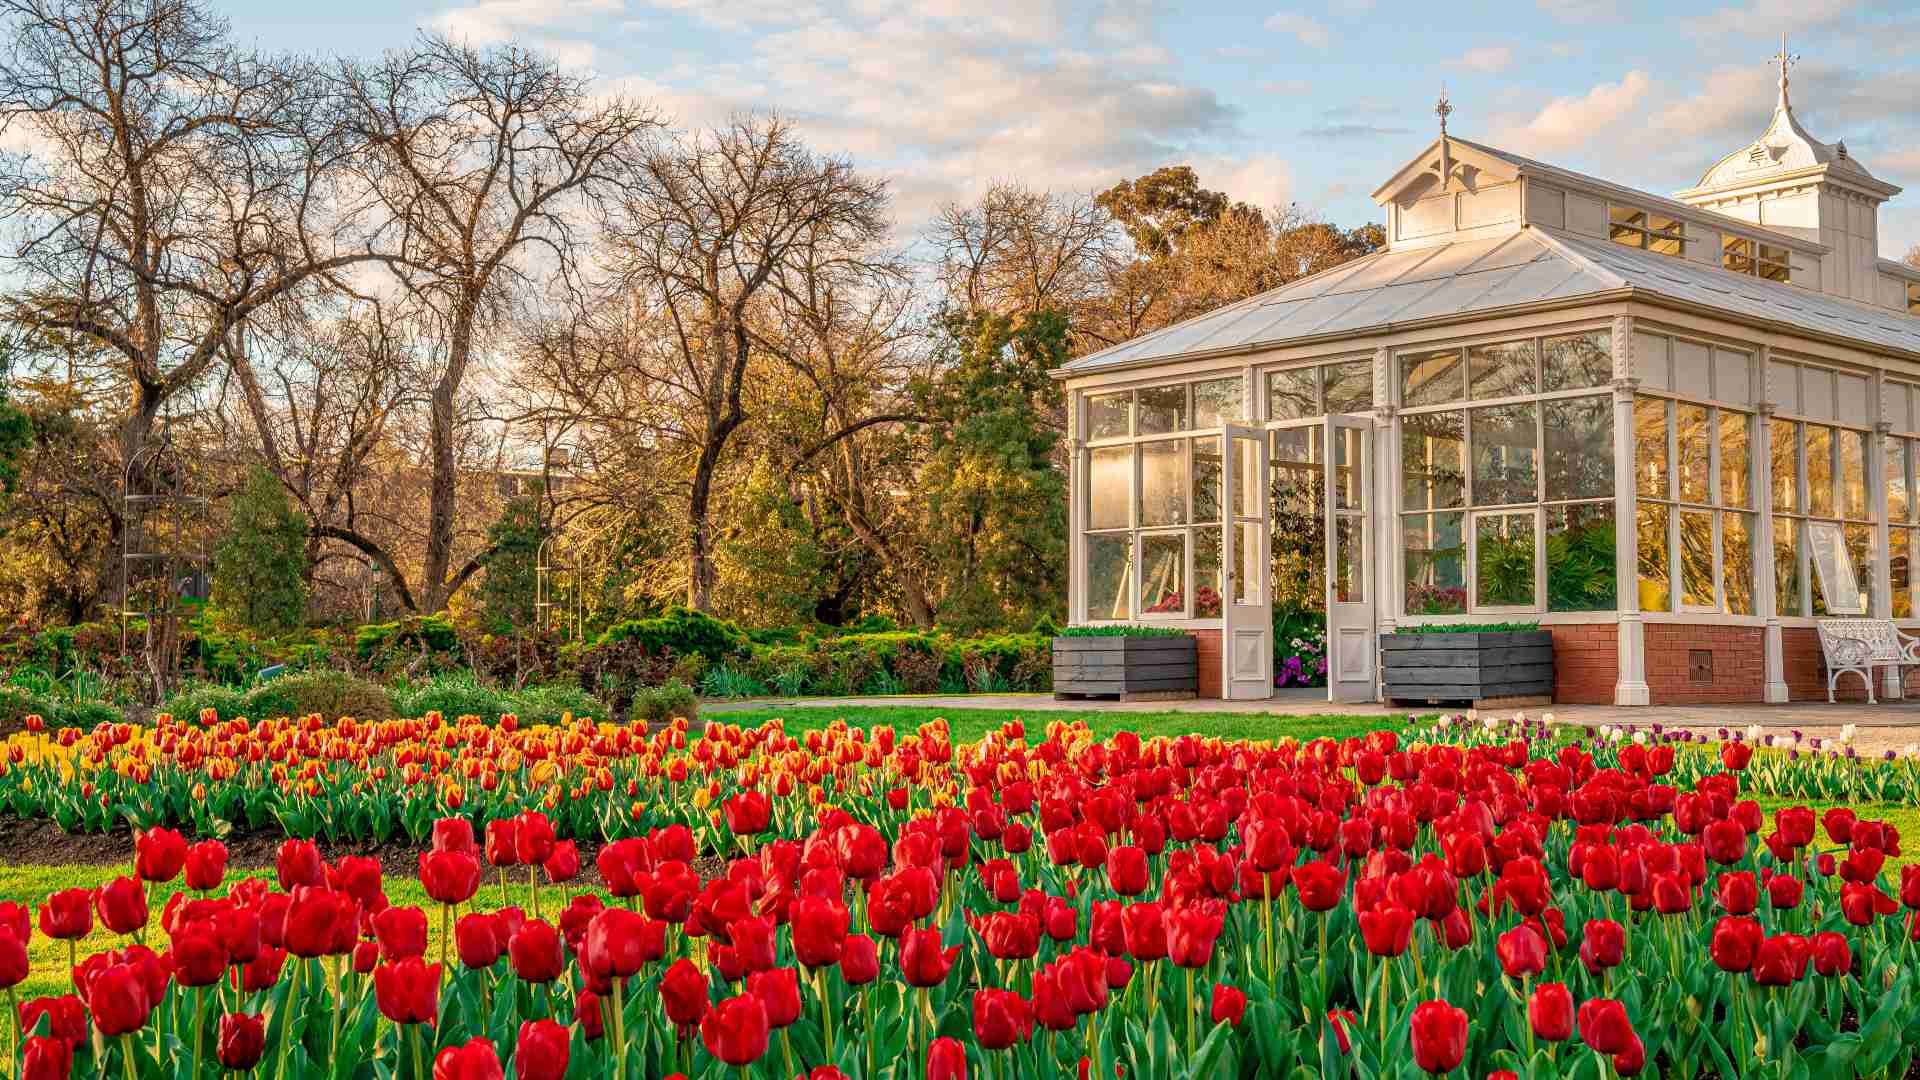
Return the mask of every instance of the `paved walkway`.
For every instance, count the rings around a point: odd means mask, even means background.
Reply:
[[[1877,705],[1798,702],[1781,705],[1677,705],[1634,708],[1605,705],[1557,705],[1525,710],[1531,715],[1551,712],[1557,722],[1586,724],[1655,725],[1714,733],[1721,729],[1742,729],[1754,724],[1782,739],[1795,730],[1810,738],[1834,738],[1846,723],[1857,726],[1855,745],[1863,755],[1902,750],[1920,741],[1920,700]],[[985,708],[1035,712],[1060,711],[1147,712],[1223,712],[1301,716],[1324,715],[1397,715],[1414,711],[1375,703],[1337,704],[1326,702],[1324,690],[1288,688],[1263,701],[1227,701],[1207,699],[1129,703],[1055,699],[1049,694],[1002,694],[819,698],[776,698],[702,703],[703,713],[722,713],[739,709],[779,707],[830,708],[911,707],[944,709]]]

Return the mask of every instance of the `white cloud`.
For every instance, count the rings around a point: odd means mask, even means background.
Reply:
[[[526,32],[556,27],[600,17],[621,15],[625,0],[481,0],[476,4],[444,10],[431,18],[430,25],[451,37],[482,45],[500,44],[515,39]]]
[[[1490,74],[1501,72],[1511,64],[1513,57],[1513,50],[1507,46],[1484,46],[1471,49],[1459,56],[1445,62],[1445,66],[1452,68]]]
[[[1494,138],[1497,145],[1523,153],[1550,153],[1576,148],[1606,135],[1612,126],[1636,111],[1647,96],[1651,82],[1645,71],[1633,70],[1619,82],[1600,84],[1581,96],[1555,98],[1530,119],[1520,122],[1508,122],[1498,127]]]
[[[1687,28],[1694,33],[1723,38],[1729,33],[1766,37],[1824,26],[1852,13],[1862,5],[1858,0],[1755,0],[1751,3],[1730,5],[1688,21]]]
[[[1325,25],[1303,13],[1282,11],[1269,16],[1264,25],[1267,30],[1291,35],[1307,46],[1318,49],[1325,49],[1331,45],[1331,33]]]
[[[1263,209],[1284,206],[1293,200],[1294,180],[1288,162],[1282,157],[1272,154],[1259,154],[1242,159],[1206,157],[1196,159],[1192,163],[1205,186],[1225,193],[1234,199]]]

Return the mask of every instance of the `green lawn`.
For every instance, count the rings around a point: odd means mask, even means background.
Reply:
[[[1102,740],[1124,730],[1146,737],[1192,734],[1229,739],[1264,740],[1291,736],[1303,741],[1319,737],[1345,738],[1399,725],[1406,714],[1367,716],[1292,716],[1229,712],[1134,711],[1093,709],[1068,711],[979,708],[800,706],[711,710],[704,714],[709,721],[752,727],[776,718],[785,720],[789,732],[822,729],[838,719],[860,728],[890,725],[904,733],[935,719],[946,718],[956,742],[973,742],[1010,719],[1019,719],[1026,725],[1029,741],[1038,741],[1048,721],[1083,722]]]

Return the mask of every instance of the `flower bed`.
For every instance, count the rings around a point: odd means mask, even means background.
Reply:
[[[75,941],[100,920],[121,946],[73,963],[74,994],[23,1003],[24,1076],[199,1076],[227,1067],[274,1077],[454,1078],[904,1076],[1488,1076],[1904,1075],[1920,1041],[1912,951],[1920,929],[1920,867],[1898,865],[1902,837],[1865,807],[1762,811],[1742,787],[1756,757],[1747,743],[1723,743],[1712,767],[1679,764],[1704,755],[1683,745],[1492,721],[1304,744],[1092,737],[1059,724],[1031,745],[1018,724],[957,748],[938,724],[902,737],[834,728],[797,741],[776,727],[638,739],[590,722],[555,731],[302,724],[244,729],[213,722],[145,734],[108,730],[38,758],[9,746],[8,798],[30,795],[96,756],[82,800],[147,807],[109,775],[145,786],[242,782],[239,760],[336,813],[356,798],[414,800],[435,810],[419,869],[426,909],[388,905],[378,862],[348,857],[330,867],[301,839],[282,846],[274,882],[226,882],[222,846],[153,828],[138,836],[132,876],[28,905],[0,903],[0,986],[22,981],[31,933]],[[562,833],[586,826],[611,839],[596,859],[611,901],[569,892],[579,859]],[[728,856],[725,872],[704,881],[690,866],[706,851]]]

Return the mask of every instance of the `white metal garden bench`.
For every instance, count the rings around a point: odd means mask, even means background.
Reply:
[[[1872,673],[1874,668],[1920,666],[1920,638],[1902,633],[1891,620],[1850,618],[1820,620],[1817,627],[1828,673],[1829,703],[1835,700],[1834,689],[1839,676],[1849,672],[1859,674],[1865,684],[1870,705],[1876,703]]]

